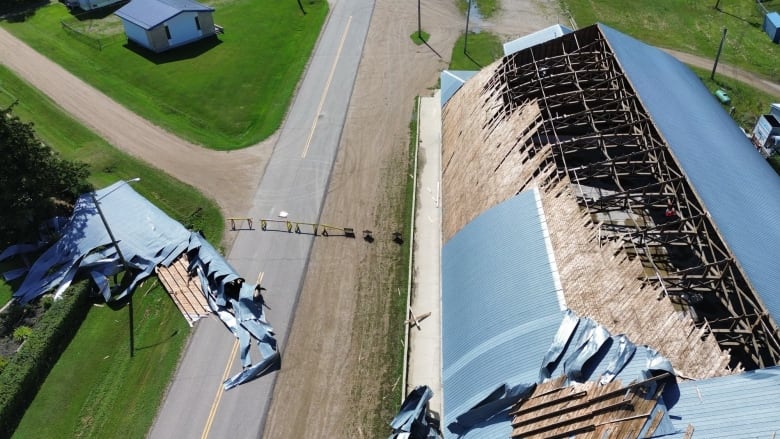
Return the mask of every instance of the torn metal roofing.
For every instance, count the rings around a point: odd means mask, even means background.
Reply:
[[[433,420],[428,412],[428,403],[433,395],[433,391],[427,386],[417,386],[407,395],[402,404],[401,408],[396,416],[390,423],[392,429],[392,433],[388,439],[437,439],[441,438],[437,428],[437,423]]]
[[[546,353],[537,354],[526,362],[528,368],[523,375],[514,374],[510,369],[494,367],[494,374],[504,378],[505,382],[497,387],[490,387],[483,389],[477,402],[463,412],[450,413],[445,410],[445,437],[484,438],[509,437],[513,429],[508,409],[533,391],[536,385],[555,378],[564,387],[589,382],[603,386],[617,380],[626,385],[655,376],[674,373],[670,363],[656,351],[646,346],[636,346],[623,335],[611,335],[605,328],[589,318],[577,317],[572,311],[557,312],[560,324],[557,330],[547,335]],[[669,434],[676,431],[672,423],[661,415],[652,414],[647,421],[659,415],[658,422],[654,427],[656,434]],[[524,340],[514,340],[516,348],[531,353],[537,349],[530,350]],[[524,303],[533,310],[537,304],[533,301]],[[445,398],[450,389],[445,386],[443,390]]]
[[[82,195],[77,200],[73,214],[61,233],[60,239],[45,251],[35,262],[13,297],[24,304],[53,289],[65,290],[79,270],[86,272],[100,285],[105,285],[107,277],[121,270],[121,262],[107,230],[103,223],[90,193]],[[113,295],[114,299],[119,299],[132,292],[138,282],[152,274],[157,264],[168,265],[188,247],[191,232],[175,221],[132,189],[125,181],[120,181],[94,193],[111,228],[122,253],[134,276],[133,280],[126,289]],[[111,295],[106,289],[102,289],[103,297],[109,300]]]
[[[746,136],[693,72],[680,62],[664,52],[619,32],[600,23],[599,28],[607,40],[625,74],[682,168],[747,277],[760,296],[775,321],[780,321],[780,274],[776,262],[780,257],[780,228],[776,225],[780,214],[780,177],[756,150]]]
[[[535,382],[538,375],[538,366],[560,324],[562,304],[557,294],[560,290],[544,232],[543,216],[534,190],[528,190],[484,212],[451,238],[444,246],[442,252],[442,345],[444,426],[454,421],[454,417],[476,404],[498,385],[508,382]]]
[[[213,8],[203,5],[192,0],[132,0],[132,1],[116,11],[114,14],[121,18],[139,26],[144,29],[148,30],[166,21],[183,12],[191,11],[194,12],[214,12]]]
[[[117,300],[132,294],[137,283],[154,273],[156,266],[168,266],[186,252],[190,262],[186,271],[189,276],[200,281],[200,288],[211,311],[217,314],[226,326],[239,341],[243,370],[223,383],[226,390],[279,368],[279,359],[274,332],[263,313],[264,301],[257,288],[246,283],[217,250],[198,233],[189,231],[132,189],[128,182],[120,181],[108,187],[79,197],[70,221],[62,228],[60,239],[45,251],[35,262],[13,297],[21,303],[26,303],[51,290],[64,291],[76,275],[90,276],[95,282],[106,301]],[[110,291],[108,277],[126,269],[126,277],[133,279],[120,291]],[[128,266],[124,267],[95,204],[96,198]],[[253,364],[250,349],[252,340],[256,341],[261,359]],[[17,246],[3,252],[3,257],[30,248]]]
[[[211,310],[219,316],[223,323],[239,341],[239,349],[243,370],[224,381],[223,388],[227,390],[278,369],[280,361],[275,334],[264,313],[265,304],[258,285],[247,284],[224,258],[209,242],[198,235],[193,233],[187,253],[190,263],[188,271],[200,279],[201,287]],[[251,344],[255,340],[261,359],[253,365],[250,352]]]
[[[537,31],[503,44],[504,56],[507,56],[530,47],[543,43],[569,33],[574,32],[567,27],[559,24],[556,24]]]

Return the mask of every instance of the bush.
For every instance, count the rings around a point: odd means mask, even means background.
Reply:
[[[24,307],[15,302],[13,302],[5,312],[0,317],[0,337],[4,336],[12,332],[17,323],[24,315],[25,311]]]
[[[10,437],[27,408],[36,396],[38,390],[52,368],[82,323],[89,309],[89,288],[87,282],[80,282],[69,289],[65,298],[54,303],[35,326],[35,331],[31,331],[25,343],[20,349],[8,362],[0,374],[0,437]]]
[[[44,310],[48,310],[52,305],[54,303],[54,299],[52,295],[47,294],[41,299],[41,303],[43,307]]]
[[[2,356],[0,356],[0,373],[1,375],[3,371],[8,363],[8,359]]]
[[[25,326],[18,326],[13,332],[13,338],[15,342],[20,343],[29,337],[32,333],[32,328]]]

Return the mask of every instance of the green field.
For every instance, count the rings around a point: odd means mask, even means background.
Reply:
[[[155,416],[189,333],[189,327],[164,290],[158,286],[148,291],[157,281],[149,278],[134,294],[135,326],[135,356],[129,359],[129,335],[128,314],[125,308],[114,311],[106,307],[93,307],[74,338],[53,369],[14,434],[13,438],[64,438],[68,437],[93,438],[140,438],[145,436]]]
[[[449,66],[449,70],[463,70],[470,71],[479,70],[497,60],[503,56],[503,43],[497,35],[486,32],[468,33],[468,41],[466,46],[466,34],[461,35],[454,45]],[[463,51],[465,46],[468,51]]]
[[[629,0],[563,0],[579,27],[586,27],[598,21],[652,45],[673,49],[714,59],[719,45],[724,27],[728,30],[721,61],[768,77],[780,82],[780,45],[774,44],[762,30],[763,12],[755,0],[725,0],[720,2],[720,11],[714,9],[717,0],[700,1],[688,0],[655,0],[651,1]],[[769,11],[780,10],[780,0],[761,1]]]
[[[114,311],[107,307],[93,308],[73,341],[63,354],[17,429],[16,437],[143,437],[150,426],[175,367],[188,334],[188,326],[167,295],[160,286],[150,289],[154,282],[148,279],[146,285],[138,288],[134,299],[135,313],[136,357],[129,360],[128,314],[126,308]],[[33,121],[38,135],[66,158],[80,160],[89,164],[92,174],[90,180],[98,188],[125,178],[142,177],[133,187],[177,220],[201,229],[218,246],[222,237],[224,221],[216,205],[192,188],[117,150],[69,117],[42,95],[5,69],[0,66],[0,104],[5,105],[18,99],[14,111],[23,121]],[[0,300],[11,294],[8,285],[0,282]]]
[[[226,30],[217,40],[202,41],[158,55],[126,46],[121,27],[116,25],[116,17],[111,16],[98,20],[81,22],[79,27],[87,36],[66,31],[60,21],[75,22],[62,3],[52,3],[37,10],[33,16],[22,22],[2,21],[2,26],[43,54],[145,118],[193,142],[221,150],[234,149],[253,144],[269,136],[279,127],[328,11],[325,0],[311,0],[304,2],[307,14],[303,16],[295,2],[279,2],[267,0],[221,0],[209,3],[215,7],[214,20]],[[107,38],[110,43],[101,49],[89,44],[88,38]]]
[[[714,93],[715,90],[722,89],[726,91],[731,99],[731,106],[735,107],[732,116],[736,123],[749,132],[753,129],[759,116],[768,113],[770,104],[776,100],[773,96],[769,95],[736,80],[719,74],[715,76],[715,80],[709,79],[711,71],[690,67],[702,80],[709,90]],[[725,110],[729,111],[730,107],[724,106]]]
[[[223,228],[223,219],[217,206],[193,188],[175,180],[158,170],[112,147],[98,136],[72,119],[45,96],[19,79],[5,68],[0,65],[0,96],[9,101],[18,100],[18,104],[14,108],[14,112],[24,121],[33,122],[38,136],[64,157],[70,160],[78,160],[88,164],[91,175],[89,181],[98,188],[106,186],[119,180],[140,177],[141,181],[133,184],[133,188],[153,202],[173,218],[185,224],[204,231],[205,235],[217,245],[219,245]]]

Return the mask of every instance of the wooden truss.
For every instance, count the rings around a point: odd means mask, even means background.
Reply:
[[[656,409],[657,402],[665,386],[661,381],[670,375],[666,374],[624,386],[619,380],[602,385],[594,382],[566,386],[565,375],[538,385],[530,396],[518,402],[509,413],[512,420],[512,437],[531,439],[538,438],[567,438],[575,435],[584,439],[627,438],[651,437],[656,431],[666,413],[661,409]]]
[[[748,369],[780,364],[780,332],[721,236],[679,165],[622,71],[605,39],[594,26],[507,57],[486,86],[492,96],[500,94],[504,115],[535,101],[541,110],[541,118],[533,126],[535,133],[528,137],[525,152],[533,158],[533,152],[552,145],[555,171],[543,178],[554,179],[566,176],[574,183],[579,203],[600,227],[601,240],[622,241],[625,251],[641,260],[646,268],[646,282],[660,284],[669,298],[689,313],[700,327],[714,335],[723,349],[730,349],[734,367],[739,363]]]

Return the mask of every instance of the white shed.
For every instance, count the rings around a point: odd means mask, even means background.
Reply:
[[[213,18],[214,9],[191,0],[133,0],[114,13],[122,20],[128,40],[132,41],[157,53],[215,35],[215,28]]]

